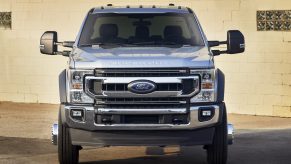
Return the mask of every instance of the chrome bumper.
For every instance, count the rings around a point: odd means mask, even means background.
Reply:
[[[190,122],[187,124],[95,124],[95,115],[98,114],[114,114],[112,113],[119,114],[134,114],[153,114],[149,112],[149,111],[153,112],[152,110],[147,111],[148,109],[106,109],[98,108],[94,109],[94,107],[76,106],[63,106],[64,110],[61,110],[62,114],[62,119],[70,128],[74,128],[92,131],[99,130],[192,130],[201,128],[205,127],[209,127],[219,122],[219,116],[220,114],[219,105],[205,105],[203,106],[194,106],[190,107]],[[198,117],[199,113],[199,107],[212,107],[215,109],[215,113],[212,119],[203,122],[199,121]],[[70,109],[82,109],[85,114],[85,119],[81,122],[74,119],[70,117]],[[154,114],[179,114],[187,112],[186,109],[181,108],[182,109],[168,109],[154,110]]]

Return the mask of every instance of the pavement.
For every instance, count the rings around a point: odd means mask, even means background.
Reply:
[[[44,104],[32,104],[12,103],[2,102],[0,105],[0,164],[4,163],[13,164],[23,164],[28,163],[37,164],[41,163],[48,164],[58,163],[57,154],[57,146],[51,145],[50,138],[50,130],[51,124],[57,121],[58,105]],[[235,136],[235,144],[229,147],[229,155],[228,164],[291,164],[291,118],[266,117],[245,115],[229,114],[229,122],[233,123],[236,129]],[[181,164],[206,164],[206,154],[200,145],[193,147],[168,147],[164,148],[154,147],[118,147],[96,148],[88,147],[80,151],[80,163],[85,164]]]

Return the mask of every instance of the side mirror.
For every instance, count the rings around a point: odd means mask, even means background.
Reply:
[[[240,31],[236,30],[229,30],[227,33],[227,41],[221,41],[223,42],[217,41],[209,41],[208,44],[209,47],[213,47],[218,46],[222,44],[226,44],[227,46],[227,50],[225,51],[216,50],[212,50],[212,54],[215,56],[226,53],[228,54],[232,54],[241,53],[245,51],[245,42],[243,34]]]
[[[228,54],[232,54],[241,53],[245,51],[245,42],[243,34],[240,31],[236,30],[231,30],[227,32],[227,52]]]
[[[47,31],[41,36],[40,43],[40,52],[43,54],[52,55],[56,55],[58,51],[57,38],[57,32],[53,31]]]

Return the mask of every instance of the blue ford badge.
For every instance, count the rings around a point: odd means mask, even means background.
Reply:
[[[146,80],[136,80],[138,81],[134,81],[128,84],[128,90],[134,93],[143,94],[149,93],[153,92],[156,88],[156,84],[154,82]]]

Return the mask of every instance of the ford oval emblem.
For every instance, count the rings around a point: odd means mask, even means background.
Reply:
[[[146,80],[136,80],[138,81],[134,81],[128,84],[128,90],[134,93],[143,94],[149,93],[153,92],[156,88],[156,84],[154,82]]]

